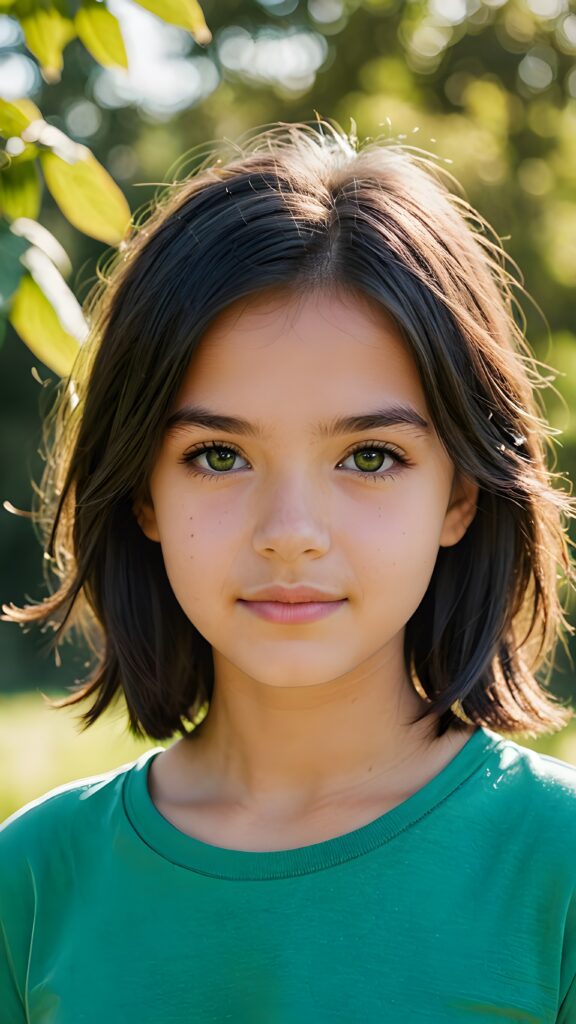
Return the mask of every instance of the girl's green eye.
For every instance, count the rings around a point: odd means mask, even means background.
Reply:
[[[379,451],[372,449],[366,449],[353,453],[352,457],[357,468],[363,471],[377,471],[381,469],[386,456],[391,457],[389,452],[385,451]]]
[[[228,475],[232,469],[243,468],[237,465],[238,460],[247,464],[245,459],[241,455],[233,446],[229,445],[209,443],[197,446],[183,455],[179,461],[188,467],[190,471],[206,478],[221,475]],[[205,462],[201,463],[202,458]]]
[[[239,459],[245,462],[240,454],[232,447],[221,445],[205,445],[200,448],[188,453],[184,457],[183,461],[189,465],[198,466],[200,472],[210,471],[215,475],[223,475],[234,468],[239,468],[236,464]],[[203,457],[205,460],[205,469],[200,462],[200,461]]]
[[[237,457],[235,452],[225,448],[214,448],[205,452],[207,464],[209,468],[215,471],[225,471],[232,468]]]
[[[400,452],[395,446],[381,442],[372,442],[358,445],[339,465],[345,468],[349,468],[365,478],[374,480],[392,478],[399,467],[411,465],[407,457]],[[391,464],[380,473],[387,458],[391,460]],[[353,465],[346,467],[347,461],[351,461]]]

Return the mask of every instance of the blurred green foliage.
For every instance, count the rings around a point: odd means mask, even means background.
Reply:
[[[201,3],[213,40],[204,46],[183,29],[165,25],[127,0],[108,2],[122,27],[129,69],[100,67],[78,37],[67,43],[61,78],[48,86],[27,54],[26,43],[13,18],[0,16],[0,63],[18,60],[30,99],[41,109],[45,122],[89,150],[125,194],[134,218],[141,217],[161,185],[192,170],[206,155],[213,140],[232,139],[269,123],[332,118],[362,139],[383,136],[426,150],[463,185],[466,197],[492,225],[521,273],[531,301],[518,293],[528,341],[556,383],[543,394],[552,425],[563,432],[556,449],[558,472],[576,478],[576,321],[573,296],[576,283],[576,17],[565,0],[243,0]],[[51,403],[57,379],[8,327],[0,355],[0,421],[2,432],[2,498],[23,511],[31,508],[31,478],[38,481],[43,466],[38,451],[41,415]],[[43,690],[62,689],[82,671],[83,651],[65,648],[60,669],[39,648],[43,639],[1,623],[1,690],[23,690],[40,679]],[[41,552],[28,518],[3,512],[0,551],[2,564],[0,600],[17,602],[42,598]],[[81,304],[95,281],[97,260],[107,254],[106,244],[79,231],[64,216],[53,193],[44,188],[38,218],[69,254],[74,269],[68,285]],[[574,671],[561,652],[553,688],[563,696],[574,692]],[[4,258],[0,234],[0,264]]]
[[[26,94],[13,96],[0,98],[0,224],[5,258],[0,264],[0,316],[8,321],[35,355],[62,377],[68,376],[77,353],[88,332],[88,324],[75,297],[64,281],[60,245],[48,229],[37,222],[45,184],[64,216],[76,228],[93,238],[118,246],[130,229],[131,213],[126,199],[113,179],[88,147],[45,120],[40,109]],[[120,25],[103,0],[74,0],[70,6],[65,0],[2,0],[5,28],[18,30],[28,50],[36,57],[42,78],[47,83],[60,82],[66,45],[76,37],[100,65],[128,71],[128,60]],[[197,42],[210,42],[212,38],[197,0],[137,0],[146,8],[168,22],[186,28]],[[14,239],[26,241],[23,250],[16,253]],[[64,252],[66,271],[72,267]]]
[[[80,733],[75,716],[70,710],[56,710],[48,708],[39,692],[0,697],[0,768],[4,782],[0,792],[0,821],[20,807],[57,786],[73,780],[102,772],[133,760],[143,751],[159,745],[149,740],[136,740],[127,733],[121,715],[109,713],[86,733]]]

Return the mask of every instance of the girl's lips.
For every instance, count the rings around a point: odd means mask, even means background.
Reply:
[[[277,601],[252,601],[240,600],[239,603],[258,616],[268,621],[285,624],[313,622],[334,612],[345,604],[347,599],[333,601],[309,601],[298,603],[289,603]]]

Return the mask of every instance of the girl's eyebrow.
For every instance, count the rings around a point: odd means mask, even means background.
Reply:
[[[385,427],[406,427],[418,435],[425,436],[430,432],[430,424],[412,406],[402,403],[397,403],[371,412],[339,418],[318,424],[315,434],[320,437],[327,437],[365,431]],[[237,417],[217,413],[201,406],[186,405],[175,412],[168,418],[164,431],[169,434],[177,432],[179,428],[190,426],[258,438],[264,437],[266,433],[259,424]]]

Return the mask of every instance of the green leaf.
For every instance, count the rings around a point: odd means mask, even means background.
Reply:
[[[106,7],[103,3],[96,0],[83,0],[82,4],[75,16],[74,23],[79,38],[97,62],[104,66],[119,67],[127,69],[128,62],[124,44],[118,20]]]
[[[0,98],[0,135],[8,138],[14,136],[20,136],[23,130],[32,122],[42,118],[42,114],[38,108],[31,100],[23,99],[8,101]]]
[[[77,36],[73,21],[68,17],[62,0],[18,0],[14,7],[14,13],[22,27],[27,47],[39,61],[43,78],[48,84],[60,81],[63,64],[63,51],[68,42]]]
[[[78,340],[65,330],[54,309],[37,283],[27,274],[22,279],[14,298],[9,317],[10,322],[20,337],[32,352],[36,356],[50,369],[62,377],[68,376],[80,347]]]
[[[41,202],[41,184],[36,163],[28,160],[19,162],[12,161],[10,165],[0,170],[0,213],[11,220],[21,217],[35,219],[39,213]]]
[[[77,146],[79,158],[72,164],[53,152],[47,151],[41,154],[40,159],[46,183],[57,204],[69,221],[83,233],[112,245],[117,245],[124,237],[130,225],[131,213],[127,201],[119,187],[87,147]]]
[[[197,0],[137,0],[138,4],[156,15],[164,21],[186,29],[190,31],[195,41],[202,45],[210,43],[212,39],[212,35],[206,23],[202,9]]]
[[[0,224],[0,312],[6,308],[10,300],[17,289],[26,269],[19,259],[29,247],[30,243],[25,238],[17,236],[10,231],[8,224]]]

